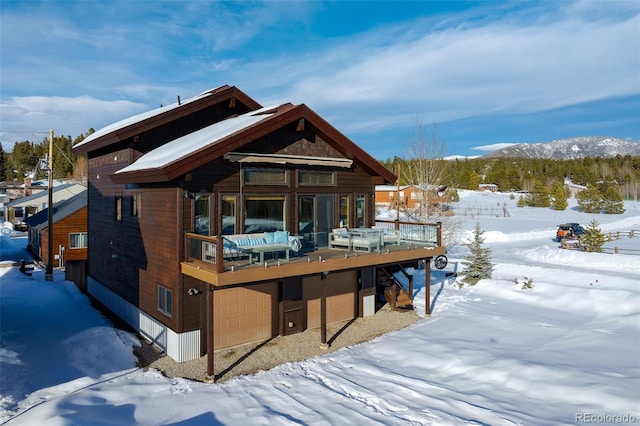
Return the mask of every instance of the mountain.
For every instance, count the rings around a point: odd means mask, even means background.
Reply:
[[[512,157],[533,158],[556,159],[576,159],[588,157],[600,157],[605,158],[628,155],[635,156],[640,156],[640,141],[620,139],[611,137],[586,136],[555,140],[543,143],[520,143],[488,153],[482,157]]]

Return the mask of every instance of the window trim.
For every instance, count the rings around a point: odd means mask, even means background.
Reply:
[[[88,248],[88,232],[73,232],[69,233],[69,248],[73,250],[78,249],[84,249]],[[71,237],[75,235],[79,235],[78,236],[84,235],[84,237],[82,238],[84,245],[80,246],[74,246],[72,243],[73,239]]]

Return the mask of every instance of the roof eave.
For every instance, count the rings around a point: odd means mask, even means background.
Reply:
[[[183,117],[189,114],[209,106],[234,98],[253,110],[258,109],[262,107],[259,103],[236,87],[234,86],[222,86],[219,88],[212,90],[210,95],[184,105],[184,108],[176,108],[116,130],[87,143],[72,148],[75,154],[84,154],[117,143],[141,133]]]

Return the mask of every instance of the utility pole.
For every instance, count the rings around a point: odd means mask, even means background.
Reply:
[[[47,165],[48,171],[48,225],[47,229],[48,237],[48,258],[45,273],[45,281],[53,281],[53,139],[54,131],[50,129],[49,148],[49,157]]]

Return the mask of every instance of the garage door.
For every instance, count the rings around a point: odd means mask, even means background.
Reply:
[[[357,271],[347,271],[349,272],[333,273],[329,274],[324,281],[326,287],[327,321],[329,323],[353,319],[355,316],[355,292],[357,288]],[[307,328],[315,328],[321,326],[321,314],[320,310],[321,304],[321,283],[320,278],[315,276],[304,279],[303,286],[304,298],[307,303]]]
[[[266,283],[253,286],[218,290],[214,291],[214,348],[219,349],[270,338],[278,334],[277,319],[278,293],[279,283]]]

